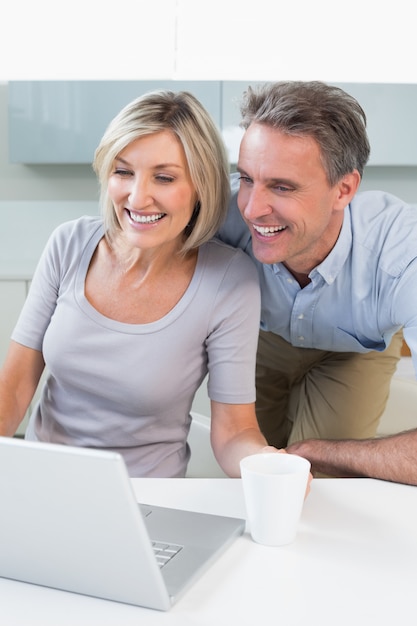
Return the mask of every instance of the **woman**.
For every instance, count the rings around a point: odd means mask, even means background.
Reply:
[[[220,134],[202,105],[188,92],[157,91],[141,96],[122,110],[109,125],[95,153],[94,168],[100,181],[102,218],[89,216],[62,225],[53,233],[43,253],[33,279],[31,289],[15,329],[0,379],[0,434],[12,435],[25,414],[46,363],[48,375],[39,401],[31,417],[25,438],[58,443],[115,450],[122,453],[131,476],[184,476],[190,452],[186,442],[193,396],[208,372],[208,390],[211,401],[212,447],[221,466],[228,475],[239,476],[239,461],[243,456],[263,450],[267,444],[258,428],[254,410],[254,365],[260,310],[257,275],[251,261],[242,253],[212,239],[226,213],[229,191],[228,164]]]

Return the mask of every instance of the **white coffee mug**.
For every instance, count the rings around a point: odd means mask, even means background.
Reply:
[[[244,458],[240,463],[242,482],[249,527],[253,540],[261,544],[272,546],[279,546],[291,543],[295,539],[306,493],[311,465],[309,461],[297,455],[271,452],[252,455]]]

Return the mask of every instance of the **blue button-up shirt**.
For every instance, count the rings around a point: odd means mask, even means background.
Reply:
[[[374,191],[358,193],[345,209],[343,225],[337,243],[324,261],[309,273],[310,283],[303,289],[282,263],[268,265],[258,262],[253,254],[250,233],[241,216],[236,203],[239,176],[232,176],[232,199],[227,219],[218,236],[223,240],[246,251],[257,266],[261,285],[262,299],[261,328],[276,333],[295,346],[341,352],[345,351],[362,352],[385,349],[396,331],[404,326],[404,335],[417,367],[417,209],[386,192]]]

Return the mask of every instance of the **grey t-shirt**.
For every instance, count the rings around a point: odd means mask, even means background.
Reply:
[[[254,371],[260,312],[260,299],[257,273],[251,260],[242,252],[215,240],[200,247],[195,273],[185,294],[173,309],[160,320],[146,324],[121,323],[105,317],[92,307],[84,295],[85,276],[93,253],[103,235],[102,221],[95,217],[84,217],[59,226],[51,236],[37,267],[29,294],[12,336],[16,342],[43,352],[48,374],[40,399],[31,417],[26,436],[30,439],[115,450],[123,454],[131,476],[184,476],[189,455],[186,439],[190,423],[190,410],[195,392],[208,372],[208,392],[211,399],[226,403],[249,403],[255,400]]]

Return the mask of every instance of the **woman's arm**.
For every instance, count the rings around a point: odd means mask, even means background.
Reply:
[[[242,458],[248,455],[261,452],[279,452],[276,448],[269,446],[259,429],[256,417],[254,403],[248,404],[228,404],[211,401],[211,443],[216,459],[226,474],[232,477],[240,477],[240,468],[239,463]]]
[[[297,454],[306,458],[311,462],[313,474],[318,472],[338,477],[368,477],[413,485],[417,485],[417,429],[381,438],[361,440],[328,440],[312,439],[292,444],[286,448],[287,452]]]
[[[14,341],[11,341],[5,361],[0,373],[0,436],[13,436],[24,416],[36,390],[45,365],[41,352],[24,346]]]

